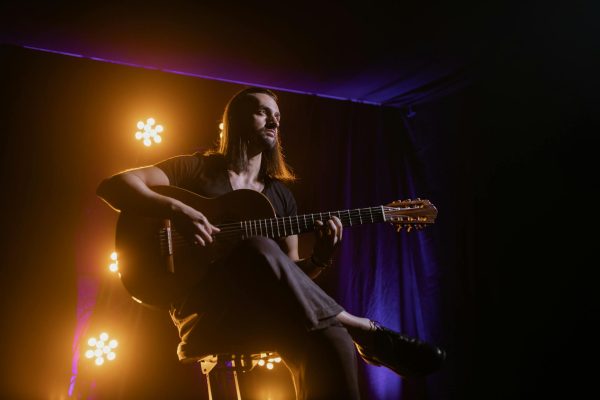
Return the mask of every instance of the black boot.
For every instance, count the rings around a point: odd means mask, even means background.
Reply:
[[[406,377],[418,377],[427,375],[434,372],[440,368],[446,357],[446,353],[441,349],[437,347],[410,337],[400,334],[385,327],[374,321],[371,321],[373,325],[374,329],[369,332],[368,339],[359,343],[355,341],[355,344],[361,357],[367,362],[374,365],[387,367],[401,376]]]

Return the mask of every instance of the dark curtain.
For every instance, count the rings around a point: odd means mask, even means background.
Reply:
[[[464,266],[465,253],[473,246],[469,210],[471,193],[461,190],[472,184],[469,164],[473,162],[472,146],[462,146],[470,141],[471,129],[464,111],[470,95],[458,94],[436,103],[406,110],[319,99],[282,99],[282,109],[305,110],[292,116],[287,115],[282,128],[289,161],[294,165],[301,179],[293,188],[297,194],[300,212],[330,211],[382,205],[398,199],[429,199],[439,210],[438,222],[422,230],[397,233],[391,224],[364,225],[347,228],[334,268],[319,279],[319,283],[325,288],[351,313],[371,318],[405,334],[440,345],[450,352],[450,360],[443,370],[427,378],[403,380],[385,368],[367,366],[361,362],[361,374],[365,398],[398,399],[453,398],[449,384],[455,365],[464,362],[462,351],[457,352],[453,338],[460,326],[455,323],[455,311],[461,301],[457,295],[457,265]],[[291,107],[289,103],[299,100],[307,104]],[[304,253],[309,254],[311,244],[305,244]]]

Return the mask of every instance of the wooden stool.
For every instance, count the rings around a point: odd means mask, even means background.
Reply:
[[[257,365],[265,365],[270,362],[279,362],[282,360],[276,352],[261,352],[263,353],[242,354],[224,353],[206,356],[197,360],[200,364],[202,372],[206,377],[207,386],[208,388],[209,400],[229,400],[233,399],[242,400],[242,393],[240,385],[239,375],[250,371]]]

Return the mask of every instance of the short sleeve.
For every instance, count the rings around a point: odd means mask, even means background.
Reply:
[[[161,169],[166,174],[169,179],[170,185],[184,188],[188,188],[192,185],[197,173],[202,168],[202,158],[195,155],[181,155],[166,159],[154,165]]]

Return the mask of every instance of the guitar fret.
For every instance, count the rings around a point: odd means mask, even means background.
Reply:
[[[348,216],[349,226],[352,226],[352,220],[350,215],[350,211],[348,208],[346,211]]]
[[[369,208],[369,212],[371,220],[371,224],[372,223],[374,222],[373,217],[372,210],[373,209]]]
[[[360,224],[363,224],[362,215],[362,211],[360,208],[359,211],[358,215],[360,220]]]

